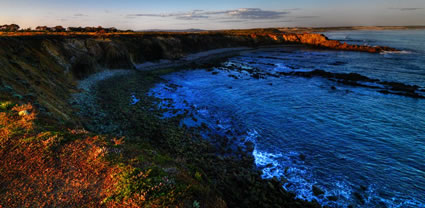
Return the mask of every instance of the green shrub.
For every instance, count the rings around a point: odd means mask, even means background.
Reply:
[[[0,111],[8,111],[15,105],[11,102],[9,101],[5,101],[1,102],[0,100]]]

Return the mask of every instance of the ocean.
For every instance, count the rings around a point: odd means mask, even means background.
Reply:
[[[373,88],[349,85],[334,80],[316,76],[304,77],[294,75],[254,77],[248,72],[253,69],[272,74],[297,71],[306,72],[318,69],[334,73],[356,73],[374,79],[391,82],[398,82],[410,85],[417,85],[421,89],[425,89],[425,30],[410,30],[388,31],[342,31],[324,33],[331,39],[336,39],[347,43],[388,46],[401,50],[401,52],[376,54],[357,52],[316,49],[300,46],[287,46],[264,48],[246,52],[232,58],[212,70],[203,69],[189,69],[164,76],[165,81],[156,85],[149,94],[166,100],[157,104],[165,108],[170,101],[173,107],[163,115],[164,120],[189,110],[193,115],[182,120],[182,125],[191,126],[207,125],[209,129],[204,135],[217,134],[229,137],[232,144],[241,145],[248,141],[254,143],[253,155],[257,166],[263,173],[264,178],[276,177],[283,181],[285,189],[296,194],[297,198],[318,202],[331,207],[346,207],[350,205],[357,207],[425,207],[425,99],[382,93]]]

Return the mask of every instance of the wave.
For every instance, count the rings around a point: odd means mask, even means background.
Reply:
[[[262,178],[269,179],[276,178],[282,182],[285,190],[296,194],[296,198],[309,201],[315,200],[323,206],[334,207],[346,207],[351,204],[355,204],[359,207],[383,207],[394,208],[425,207],[425,205],[413,198],[405,199],[394,197],[387,199],[379,196],[379,188],[374,184],[364,187],[362,193],[352,188],[357,185],[351,184],[345,180],[336,177],[332,179],[332,184],[326,184],[326,187],[318,184],[314,177],[313,170],[304,163],[300,158],[300,153],[293,151],[282,153],[273,153],[266,151],[259,150],[256,140],[261,136],[256,129],[247,130],[245,141],[251,141],[254,145],[253,154],[256,166],[262,170]],[[313,187],[319,188],[324,193],[318,196],[314,194]],[[361,202],[356,197],[356,195],[362,197]]]
[[[411,54],[414,52],[410,51],[403,50],[401,51],[384,51],[379,54],[382,54],[384,55],[389,54]]]

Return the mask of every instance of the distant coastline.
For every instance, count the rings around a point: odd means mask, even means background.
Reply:
[[[335,27],[290,27],[278,28],[280,31],[285,32],[297,32],[295,33],[302,32],[324,32],[335,31],[356,30],[375,30],[373,31],[380,30],[408,30],[425,29],[425,25],[421,26],[353,26],[345,27],[347,26]]]
[[[420,26],[347,26],[325,27],[287,27],[265,28],[239,29],[219,30],[206,30],[194,28],[186,29],[156,29],[138,30],[135,32],[194,32],[192,33],[201,32],[214,32],[212,31],[218,32],[235,31],[258,30],[262,30],[277,29],[283,32],[297,33],[314,32],[342,31],[349,30],[374,30],[372,31],[381,30],[406,30],[425,29],[425,25]]]

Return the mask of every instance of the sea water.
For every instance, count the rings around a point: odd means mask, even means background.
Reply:
[[[256,144],[253,153],[257,167],[262,170],[264,178],[279,177],[284,183],[284,189],[296,193],[297,199],[314,200],[331,207],[345,207],[351,205],[358,207],[425,207],[425,99],[383,94],[369,88],[349,86],[319,77],[308,78],[293,76],[267,76],[262,79],[254,79],[248,72],[252,68],[272,73],[283,71],[310,71],[316,69],[341,73],[355,72],[368,77],[388,81],[393,81],[425,87],[425,30],[404,30],[402,31],[353,31],[331,32],[326,34],[329,38],[357,44],[390,46],[403,51],[398,53],[387,53],[375,54],[343,51],[319,50],[296,46],[290,46],[258,49],[230,59],[212,72],[205,69],[193,69],[164,76],[165,82],[159,84],[149,91],[151,95],[172,100],[173,108],[181,111],[171,110],[163,115],[165,119],[182,113],[184,109],[192,111],[196,119],[189,117],[183,120],[182,125],[198,125],[204,122],[215,133],[235,138],[241,144],[248,140]],[[232,65],[247,70],[235,71],[228,67]],[[325,193],[314,195],[313,186]]]

